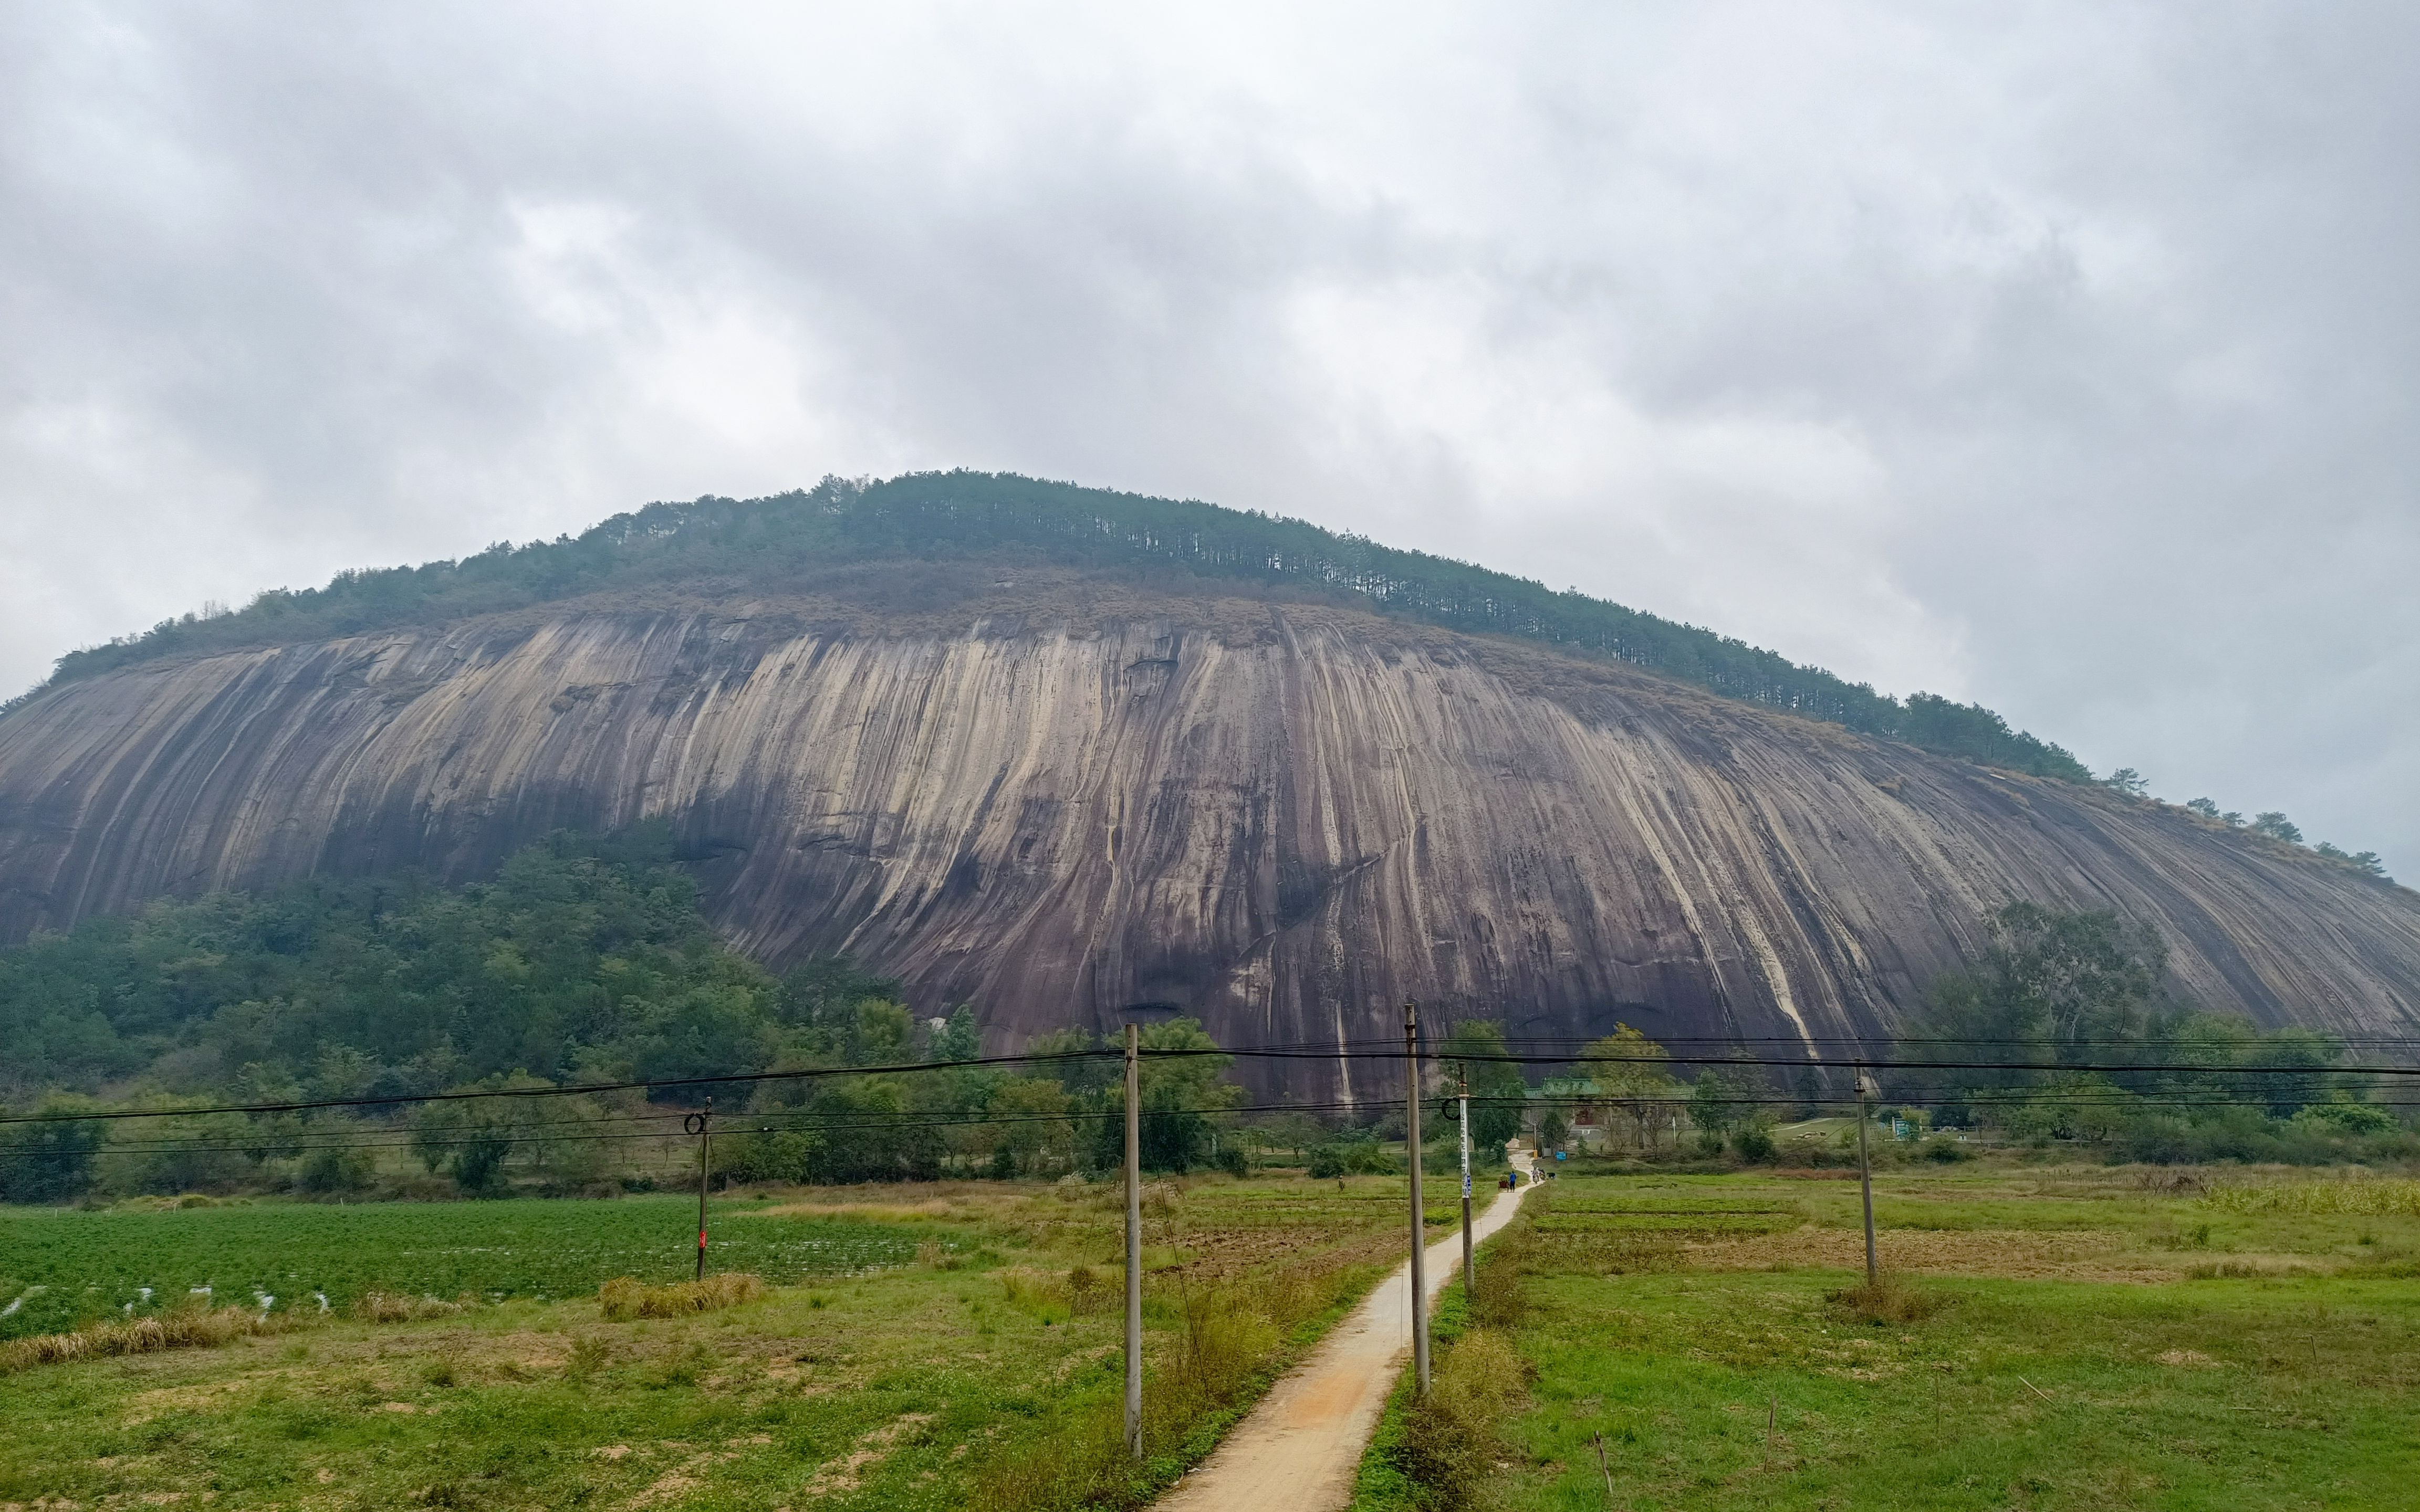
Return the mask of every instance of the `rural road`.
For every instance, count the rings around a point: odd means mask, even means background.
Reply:
[[[1350,1503],[1357,1466],[1410,1345],[1408,1261],[1390,1275],[1295,1369],[1280,1380],[1207,1459],[1154,1506],[1159,1512],[1331,1512]],[[1427,1290],[1435,1298],[1460,1269],[1459,1231],[1426,1250]],[[1502,1193],[1473,1223],[1474,1241],[1482,1241],[1508,1223],[1531,1187]]]

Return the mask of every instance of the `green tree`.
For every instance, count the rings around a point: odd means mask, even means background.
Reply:
[[[971,1008],[962,1004],[954,1009],[935,1037],[933,1044],[933,1058],[939,1061],[961,1061],[978,1058],[982,1053],[982,1035]]]
[[[1538,1125],[1539,1149],[1543,1151],[1564,1148],[1568,1138],[1570,1124],[1559,1108],[1549,1107],[1541,1115]]]
[[[1691,1088],[1689,1110],[1692,1124],[1719,1142],[1746,1120],[1752,1110],[1745,1102],[1750,1090],[1746,1080],[1714,1066],[1700,1070]]]
[[[1144,1056],[1140,1068],[1140,1159],[1146,1169],[1180,1173],[1210,1165],[1213,1119],[1241,1100],[1241,1089],[1222,1080],[1232,1057],[1221,1055],[1196,1019],[1181,1018],[1142,1028],[1141,1046],[1146,1051],[1171,1054]],[[1123,1164],[1125,1099],[1122,1082],[1107,1089],[1095,1128],[1094,1165],[1102,1170]]]
[[[274,1136],[240,1113],[139,1119],[114,1126],[111,1142],[124,1144],[125,1151],[112,1159],[107,1182],[113,1191],[158,1194],[235,1191],[260,1175],[260,1162],[255,1152]]]
[[[2257,814],[2249,825],[2254,832],[2274,839],[2293,843],[2300,843],[2303,838],[2300,828],[2290,822],[2283,812],[2272,810]]]
[[[91,1111],[98,1105],[84,1098],[54,1096],[44,1100],[33,1112],[39,1121],[0,1126],[0,1202],[33,1204],[65,1203],[82,1196],[92,1185],[95,1158],[104,1144],[105,1127],[101,1121],[74,1119],[74,1115]]]
[[[1449,1076],[1467,1074],[1471,1110],[1471,1139],[1475,1159],[1483,1150],[1490,1161],[1501,1161],[1506,1143],[1521,1134],[1526,1112],[1527,1083],[1519,1066],[1502,1057],[1509,1055],[1501,1026],[1493,1021],[1468,1020],[1458,1022],[1435,1052],[1438,1062],[1449,1069]],[[1457,1083],[1450,1079],[1443,1091],[1450,1099],[1455,1096]]]
[[[1069,1117],[1075,1102],[1056,1080],[1041,1077],[1014,1077],[1003,1080],[990,1094],[986,1111],[1004,1121],[992,1127],[992,1159],[1001,1176],[1043,1174],[1056,1154],[1072,1154],[1073,1124]]]
[[[2129,923],[2111,912],[2063,912],[2022,901],[2004,907],[1989,922],[1989,943],[1977,968],[1947,974],[1934,982],[1921,1024],[1926,1038],[1952,1041],[1946,1048],[1979,1060],[2037,1059],[2047,1065],[2074,1057],[2089,1044],[2132,1039],[2141,1030],[2159,991],[2166,962],[2165,947],[2154,933]]]
[[[1642,1032],[1624,1024],[1618,1024],[1615,1033],[1591,1042],[1583,1053],[1583,1064],[1599,1091],[1592,1102],[1602,1127],[1622,1127],[1641,1150],[1654,1149],[1657,1134],[1674,1110],[1679,1089],[1668,1068],[1668,1053]]]

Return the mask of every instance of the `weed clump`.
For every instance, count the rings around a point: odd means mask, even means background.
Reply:
[[[1202,1452],[1197,1438],[1202,1425],[1249,1401],[1285,1360],[1290,1344],[1307,1326],[1348,1303],[1371,1277],[1367,1271],[1310,1255],[1296,1263],[1241,1282],[1193,1287],[1181,1267],[1170,1267],[1168,1283],[1155,1283],[1159,1304],[1181,1315],[1183,1329],[1148,1361],[1142,1427],[1147,1461]],[[1141,1507],[1159,1488],[1149,1470],[1137,1470],[1125,1446],[1122,1397],[1105,1393],[1082,1397],[1051,1420],[1039,1436],[996,1456],[978,1473],[971,1503],[991,1512],[1103,1512]],[[1122,1291],[1122,1274],[1079,1267],[1067,1277],[1067,1294],[1078,1311],[1113,1311]]]
[[[2200,1201],[2212,1210],[2237,1213],[2272,1213],[2303,1215],[2420,1216],[2420,1180],[2350,1176],[2341,1178],[2221,1185],[2207,1192]]]
[[[1916,1288],[1896,1274],[1885,1273],[1870,1281],[1828,1293],[1826,1300],[1858,1321],[1880,1325],[1887,1323],[1903,1324],[1920,1321],[1947,1307],[1949,1298]]]
[[[1526,1390],[1526,1365],[1500,1333],[1474,1329],[1448,1350],[1426,1396],[1416,1399],[1405,1412],[1404,1434],[1392,1451],[1397,1466],[1411,1486],[1413,1504],[1424,1512],[1445,1512],[1484,1504],[1485,1493],[1508,1450],[1498,1427],[1514,1409]]]
[[[566,1377],[574,1381],[584,1381],[606,1366],[612,1359],[611,1347],[605,1340],[594,1335],[583,1335],[574,1339],[565,1369]]]
[[[465,1311],[465,1304],[430,1297],[373,1290],[364,1293],[354,1301],[349,1310],[352,1317],[363,1321],[384,1323],[405,1322],[457,1316]]]
[[[629,1276],[606,1281],[597,1295],[605,1318],[618,1321],[640,1318],[670,1318],[722,1309],[757,1300],[768,1290],[760,1278],[751,1273],[734,1273],[714,1275],[696,1281],[652,1288]]]

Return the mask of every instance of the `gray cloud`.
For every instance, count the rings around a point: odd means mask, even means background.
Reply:
[[[1468,10],[1293,7],[1147,19],[1128,8],[903,8],[801,19],[791,8],[46,6],[0,14],[0,686],[28,686],[60,651],[261,587],[572,529],[652,498],[769,491],[836,472],[989,466],[1274,509],[1568,584],[1732,632],[1886,687],[1980,698],[2101,766],[2142,766],[2164,794],[2291,810],[2309,831],[2420,872],[2420,632],[2417,201],[2420,105],[2400,79],[2420,19],[2402,6],[1891,8],[1787,3]]]

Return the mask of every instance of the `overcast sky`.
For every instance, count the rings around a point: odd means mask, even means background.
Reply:
[[[2103,770],[2135,765],[2162,795],[2288,811],[2308,833],[2420,871],[2420,7],[2403,4],[1754,4],[1102,8],[520,5],[0,2],[0,697],[39,681],[57,654],[218,599],[571,530],[654,499],[760,494],[844,475],[967,465],[1268,509],[1506,569],[1716,628],[1895,691],[1984,701]]]

